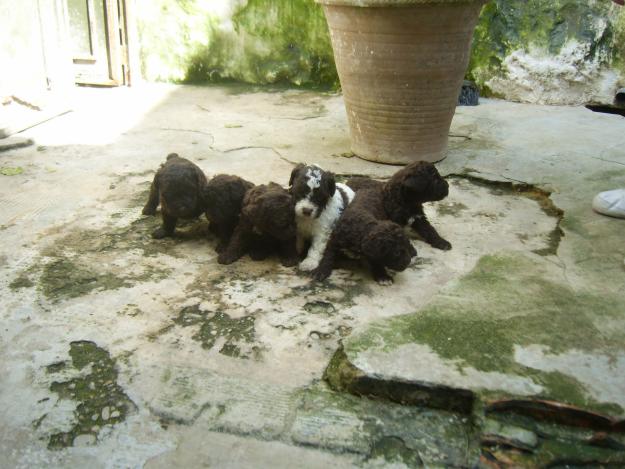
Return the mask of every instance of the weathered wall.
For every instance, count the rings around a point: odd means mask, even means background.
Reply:
[[[335,86],[337,79],[326,22],[320,7],[310,0],[138,0],[138,26],[142,44],[142,60],[144,77],[149,80],[171,80],[191,83],[228,80],[228,79],[253,83],[291,83],[297,85]]]
[[[301,86],[334,86],[338,83],[326,24],[321,8],[311,0],[137,0],[143,74],[149,80],[174,81],[196,83],[226,80],[234,80],[252,83],[289,83]],[[574,104],[592,100],[611,100],[616,88],[625,82],[625,8],[620,8],[605,0],[492,0],[484,8],[475,36],[472,58],[468,76],[476,81],[485,93],[517,101]]]
[[[493,0],[484,7],[475,36],[469,76],[478,82],[485,92],[512,100],[539,103],[564,103],[571,104],[594,100],[612,100],[616,87],[623,84],[625,51],[625,8],[620,8],[608,0]]]

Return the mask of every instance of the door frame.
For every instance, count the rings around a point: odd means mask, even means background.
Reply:
[[[75,75],[75,83],[82,85],[109,86],[115,86],[130,85],[130,72],[127,41],[128,35],[128,26],[126,18],[127,4],[126,0],[103,0],[105,21],[105,37],[108,77],[102,79]],[[73,64],[85,64],[94,63],[96,59],[92,56],[72,56]],[[88,4],[88,18],[90,30],[94,30],[94,4],[93,0],[86,0]],[[67,1],[64,1],[65,8],[68,8]],[[67,27],[68,32],[70,27],[68,18]]]

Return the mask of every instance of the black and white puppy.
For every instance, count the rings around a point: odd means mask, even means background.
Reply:
[[[304,271],[311,271],[317,268],[326,248],[327,243],[335,225],[344,210],[354,198],[355,192],[345,184],[336,183],[334,174],[326,171],[315,165],[298,164],[293,170],[290,177],[289,185],[295,204],[295,217],[297,229],[296,240],[297,251],[300,256],[304,254],[306,244],[310,241],[310,246],[304,260],[300,262],[299,268]]]

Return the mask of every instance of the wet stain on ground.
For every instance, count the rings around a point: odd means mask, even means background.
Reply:
[[[521,196],[537,202],[541,209],[546,215],[556,218],[557,222],[555,227],[547,236],[548,241],[546,247],[532,252],[542,256],[556,255],[562,238],[564,235],[561,225],[564,218],[564,211],[555,205],[551,197],[551,192],[540,188],[535,185],[521,182],[505,181],[494,181],[479,177],[474,175],[474,170],[467,168],[462,174],[451,174],[446,177],[447,179],[465,181],[469,182],[475,186],[487,188],[492,195],[500,196],[503,195],[512,195]]]

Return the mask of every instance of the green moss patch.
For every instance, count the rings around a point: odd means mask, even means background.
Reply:
[[[85,295],[96,289],[116,289],[131,285],[122,278],[109,273],[97,273],[82,267],[67,259],[56,259],[43,267],[40,283],[43,294],[48,298],[54,299],[63,298],[73,298]]]
[[[9,284],[9,288],[13,290],[17,290],[27,288],[33,287],[35,284],[26,273],[22,273]]]
[[[426,344],[442,358],[456,362],[458,367],[469,366],[484,372],[498,372],[529,377],[546,389],[545,396],[581,406],[600,407],[588,394],[583,385],[573,378],[559,373],[547,373],[522,366],[514,360],[514,346],[544,345],[552,354],[559,354],[573,349],[609,355],[622,348],[622,327],[607,332],[598,328],[597,324],[607,320],[623,320],[623,298],[574,290],[567,286],[554,282],[529,258],[513,254],[482,257],[473,271],[419,312],[398,317],[375,324],[346,346],[350,353],[377,347],[388,350],[407,343]]]
[[[439,215],[444,216],[455,216],[468,209],[467,205],[457,202],[441,202],[436,205],[436,209]]]
[[[249,0],[236,7],[227,25],[224,19],[218,16],[211,2],[202,2],[195,0],[172,2],[165,0],[157,0],[143,4],[143,14],[138,23],[142,46],[141,54],[144,76],[152,80],[181,81],[187,83],[201,83],[239,81],[255,84],[286,84],[300,86],[328,88],[337,87],[338,81],[328,30],[321,6],[310,0]]]
[[[135,406],[117,382],[118,374],[115,363],[108,352],[89,341],[70,342],[70,349],[71,365],[63,362],[53,364],[47,367],[47,371],[52,374],[59,372],[70,366],[79,372],[90,366],[89,372],[79,377],[64,381],[53,381],[49,390],[58,394],[61,399],[70,399],[79,403],[74,413],[75,422],[71,430],[54,434],[49,437],[48,449],[59,449],[74,445],[74,441],[78,437],[95,440],[103,426],[116,424],[125,420],[128,413],[134,410]]]
[[[32,266],[20,273],[10,286],[14,290],[35,286],[47,298],[55,302],[64,299],[80,297],[95,291],[111,290],[130,287],[140,282],[157,281],[167,277],[172,272],[170,268],[161,267],[154,259],[131,269],[114,266],[121,253],[127,253],[135,256],[139,253],[148,258],[154,258],[163,254],[175,257],[181,256],[176,249],[177,244],[185,238],[205,238],[205,226],[193,226],[178,238],[174,239],[156,240],[151,239],[151,232],[161,224],[157,217],[142,217],[121,228],[106,228],[99,230],[72,230],[42,250],[41,257],[34,262]]]
[[[250,0],[241,3],[226,19],[217,15],[210,2],[191,0],[173,2],[168,0],[144,1],[140,5],[142,12],[138,24],[141,41],[141,55],[143,74],[150,80],[181,81],[189,83],[230,82],[238,81],[254,84],[271,84],[282,83],[291,85],[330,88],[338,87],[338,79],[328,29],[321,5],[312,0]],[[513,51],[539,48],[552,55],[557,55],[568,41],[575,40],[587,48],[587,60],[597,60],[625,71],[625,9],[619,10],[608,1],[586,2],[563,0],[554,3],[543,0],[493,0],[485,4],[474,35],[472,51],[467,77],[477,82],[482,89],[482,94],[492,94],[485,84],[490,78],[504,75],[503,62]]]
[[[386,463],[396,463],[404,465],[407,467],[423,467],[423,462],[422,462],[418,452],[413,450],[408,447],[403,439],[395,436],[386,436],[375,442],[372,446],[370,457],[372,459],[382,458]]]
[[[461,467],[470,466],[468,444],[470,425],[466,419],[455,414],[416,406],[408,406],[328,391],[324,386],[312,386],[299,392],[299,404],[296,411],[295,427],[299,429],[294,437],[297,442],[309,446],[319,447],[335,451],[361,454],[374,467],[402,466],[413,467]]]
[[[253,346],[255,339],[255,319],[252,315],[239,318],[232,318],[228,315],[220,311],[214,312],[202,310],[198,305],[182,308],[179,315],[174,321],[178,325],[186,327],[199,325],[199,330],[191,337],[200,343],[204,349],[211,349],[219,339],[224,338],[225,342],[218,352],[231,357],[246,359],[252,357],[258,358],[260,354],[259,347]]]
[[[6,176],[13,176],[22,174],[24,171],[22,167],[6,167],[2,166],[4,167],[0,167],[0,174]]]

